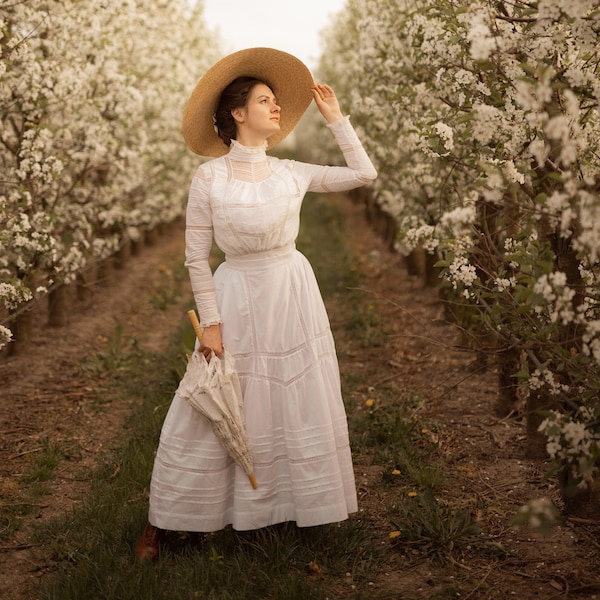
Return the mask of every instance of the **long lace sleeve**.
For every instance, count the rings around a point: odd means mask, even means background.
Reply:
[[[345,191],[366,185],[377,177],[377,172],[374,166],[361,143],[347,115],[346,116],[328,125],[334,136],[344,156],[347,167],[310,165],[310,181],[308,190],[314,192],[332,192]]]
[[[221,319],[218,309],[212,275],[208,259],[211,251],[213,238],[213,230],[211,212],[208,194],[208,182],[202,169],[198,169],[192,180],[189,193],[186,216],[186,230],[185,234],[186,248],[185,252],[186,258],[185,264],[188,269],[194,298],[200,317],[200,322],[202,327],[220,323]]]

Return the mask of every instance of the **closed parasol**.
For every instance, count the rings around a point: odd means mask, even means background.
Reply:
[[[194,352],[188,361],[186,370],[177,390],[177,394],[191,405],[211,427],[215,434],[236,464],[241,467],[248,477],[253,488],[258,488],[254,473],[252,455],[244,425],[242,392],[236,370],[233,356],[224,349],[220,357],[213,353],[208,361],[202,353]],[[189,310],[188,314],[197,336],[200,341],[203,333],[194,310]]]

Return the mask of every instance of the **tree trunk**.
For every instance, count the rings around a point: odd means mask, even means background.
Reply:
[[[124,269],[128,260],[131,255],[131,242],[127,237],[122,243],[114,258],[114,265],[116,269]]]
[[[138,256],[141,252],[145,244],[145,232],[140,231],[137,239],[131,241],[131,254],[134,256]]]
[[[514,349],[509,351],[505,350],[497,352],[498,362],[498,398],[496,408],[496,413],[500,418],[504,418],[514,411],[518,403],[518,385],[514,376],[519,370],[519,357],[515,355]]]
[[[114,257],[110,256],[100,261],[97,271],[97,280],[98,284],[103,286],[108,287],[112,285],[114,281]]]
[[[370,194],[366,194],[364,199],[365,213],[368,221],[373,230],[383,239],[388,249],[393,250],[396,241],[397,231],[397,227],[395,221],[392,216],[382,210],[375,197]]]
[[[58,285],[49,292],[48,297],[48,326],[59,327],[65,326],[67,322],[68,304],[68,287],[64,285]]]
[[[32,321],[32,316],[31,309],[28,307],[22,312],[15,316],[10,328],[13,336],[11,341],[7,344],[7,352],[9,356],[21,354],[29,350],[31,343]]]
[[[418,276],[423,276],[425,272],[425,253],[422,247],[418,246],[405,258],[405,262],[409,275]]]
[[[150,246],[154,246],[157,243],[158,239],[158,231],[156,227],[154,228],[146,231],[145,236],[146,245]]]
[[[90,301],[93,295],[93,288],[96,282],[97,276],[95,264],[90,264],[82,271],[78,273],[76,280],[76,296],[78,301],[82,302],[86,302]]]
[[[440,260],[437,252],[432,253],[426,252],[424,257],[425,285],[428,287],[438,287],[440,283],[440,275],[442,271],[441,267],[436,267],[435,264]]]
[[[564,471],[560,477],[561,488],[564,505],[564,509],[567,516],[600,521],[600,479],[594,479],[586,489],[570,489],[567,479],[567,475]]]

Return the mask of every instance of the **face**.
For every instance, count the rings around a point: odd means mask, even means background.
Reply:
[[[247,105],[244,107],[236,109],[232,112],[237,124],[238,132],[248,138],[260,139],[264,140],[280,130],[280,108],[277,104],[276,99],[271,89],[266,84],[257,84],[252,89],[249,95]]]

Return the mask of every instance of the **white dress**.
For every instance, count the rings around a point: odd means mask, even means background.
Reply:
[[[242,470],[234,464],[203,419],[176,393],[164,422],[155,460],[150,490],[149,521],[161,529],[206,532],[219,530],[230,524],[237,530],[250,530],[290,520],[302,527],[342,521],[358,509],[346,416],[341,394],[338,364],[329,323],[314,273],[306,258],[295,249],[301,204],[306,192],[344,191],[366,184],[377,175],[347,116],[329,126],[345,156],[347,167],[330,167],[277,159],[266,154],[266,147],[248,148],[234,141],[227,155],[200,165],[193,179],[188,200],[186,231],[186,261],[202,326],[221,323],[224,345],[234,357],[244,397],[245,423],[252,450],[258,489],[254,490]],[[227,257],[212,277],[208,260],[213,238]]]

